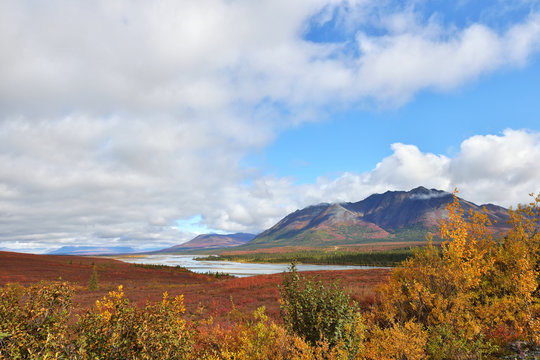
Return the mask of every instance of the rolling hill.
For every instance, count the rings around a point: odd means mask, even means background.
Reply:
[[[187,242],[154,252],[152,254],[163,253],[173,253],[212,249],[233,247],[246,244],[253,239],[257,235],[245,233],[236,233],[234,234],[202,234]]]

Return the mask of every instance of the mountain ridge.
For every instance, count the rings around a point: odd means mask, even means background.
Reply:
[[[454,200],[453,194],[445,191],[420,186],[408,191],[389,191],[373,194],[357,202],[328,203],[324,202],[298,209],[285,216],[274,225],[257,235],[244,233],[228,234],[202,234],[187,242],[151,253],[157,254],[162,253],[184,253],[200,251],[206,253],[210,251],[256,251],[271,248],[303,248],[354,247],[370,244],[384,243],[409,244],[424,242],[428,233],[432,233],[437,241],[438,227],[440,220],[447,217],[446,205]],[[508,210],[500,206],[492,204],[478,205],[458,197],[466,217],[469,210],[478,211],[486,210],[488,217],[493,223],[493,231],[497,232],[507,229]]]
[[[370,241],[424,241],[428,232],[436,232],[439,221],[447,216],[446,205],[453,201],[453,194],[441,190],[429,189],[421,186],[408,191],[387,191],[381,194],[373,194],[358,202],[324,203],[313,205],[294,211],[260,234],[250,242],[239,248],[264,248],[280,246],[313,246],[318,247],[361,244]],[[457,197],[466,214],[468,210],[481,211],[485,209],[490,220],[495,223],[494,230],[505,229],[508,218],[507,209],[493,204],[479,205]]]

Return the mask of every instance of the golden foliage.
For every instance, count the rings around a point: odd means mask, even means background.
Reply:
[[[186,328],[186,323],[181,316],[185,311],[182,295],[171,299],[164,292],[162,301],[153,305],[148,305],[143,309],[139,309],[129,304],[128,300],[124,298],[123,288],[120,284],[117,291],[112,291],[100,301],[96,301],[96,311],[88,311],[79,321],[77,325],[77,337],[73,356],[83,359],[89,358],[128,359],[186,358],[191,348],[191,340],[190,335]]]
[[[42,282],[26,288],[16,285],[8,285],[0,289],[0,359],[6,358],[10,359],[61,358],[65,355],[63,351],[68,344],[67,325],[73,292],[73,287],[64,282]]]
[[[381,290],[381,302],[376,314],[376,322],[387,328],[394,324],[404,325],[411,321],[422,325],[428,332],[428,340],[431,356],[439,359],[434,353],[445,353],[444,358],[461,358],[478,354],[486,354],[497,351],[497,346],[516,339],[524,339],[538,343],[538,317],[540,310],[537,293],[538,289],[538,223],[540,196],[527,206],[521,206],[515,211],[510,211],[512,228],[500,242],[495,241],[489,228],[490,222],[485,213],[469,212],[466,217],[454,193],[454,201],[448,205],[448,219],[441,223],[441,237],[445,240],[440,251],[431,244],[394,271],[390,280]]]

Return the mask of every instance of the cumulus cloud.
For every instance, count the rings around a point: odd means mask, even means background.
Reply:
[[[477,135],[463,141],[459,153],[453,158],[422,152],[416,145],[392,144],[393,154],[383,159],[372,171],[361,174],[348,173],[333,180],[321,180],[319,184],[313,185],[311,191],[316,193],[319,199],[327,201],[358,201],[374,192],[383,192],[387,190],[408,190],[420,185],[450,192],[457,188],[460,192],[460,196],[479,204],[493,203],[504,206],[515,206],[519,203],[529,203],[528,193],[539,193],[540,164],[537,159],[540,158],[540,133],[508,129],[498,135]]]
[[[462,184],[463,193],[467,193],[480,200],[509,205],[514,205],[518,202],[528,202],[525,194],[540,192],[538,181],[540,177],[540,149],[540,134],[513,130],[506,130],[502,136],[491,135],[483,136],[473,136],[462,143],[460,154],[453,160],[450,170],[452,184]]]
[[[449,34],[437,27],[430,26],[410,31],[402,31],[378,37],[373,37],[360,33],[357,36],[359,47],[362,54],[358,60],[357,77],[362,80],[359,91],[382,100],[401,102],[406,101],[420,89],[429,88],[445,90],[454,88],[483,74],[505,65],[519,66],[524,63],[532,52],[537,51],[540,45],[540,16],[534,13],[524,23],[517,25],[500,34],[482,24],[473,24],[466,28]]]
[[[478,188],[482,198],[508,203],[518,200],[521,188],[531,187],[538,170],[528,157],[500,168],[503,179],[491,179],[474,158],[487,159],[485,149],[521,135],[517,143],[538,149],[537,134],[509,131],[502,136],[471,138],[465,142],[458,157],[450,159],[442,155],[426,154],[413,145],[392,144],[393,155],[382,160],[373,171],[362,174],[346,174],[336,179],[320,179],[314,184],[297,186],[292,179],[260,176],[255,169],[242,168],[241,161],[250,150],[264,148],[286,127],[314,118],[320,109],[375,99],[380,103],[401,104],[422,89],[451,89],[498,68],[523,65],[539,48],[540,19],[537,13],[500,31],[478,23],[459,29],[430,20],[425,22],[412,10],[394,9],[375,1],[246,1],[200,0],[192,3],[173,1],[77,1],[59,0],[29,2],[5,0],[0,3],[0,229],[0,248],[43,249],[70,243],[121,244],[164,246],[190,238],[176,227],[176,220],[199,216],[209,228],[230,231],[259,231],[294,209],[320,201],[355,201],[375,191],[423,185],[447,189],[457,184],[472,194]],[[333,12],[340,14],[334,21],[345,26],[346,40],[335,42],[317,42],[306,39],[314,18],[319,25],[331,20]],[[361,28],[374,12],[381,18],[377,36]],[[507,196],[490,192],[491,186],[502,186],[517,185]]]

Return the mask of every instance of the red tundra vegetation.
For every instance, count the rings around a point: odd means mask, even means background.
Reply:
[[[197,319],[210,316],[219,321],[224,319],[234,306],[240,312],[249,317],[259,306],[266,306],[268,316],[279,322],[279,292],[278,285],[282,282],[283,274],[263,275],[243,278],[221,277],[193,273],[182,268],[159,266],[148,266],[126,263],[113,259],[92,257],[24,254],[9,252],[0,252],[0,286],[10,283],[28,285],[42,280],[49,281],[63,280],[76,285],[76,291],[73,297],[74,303],[78,305],[78,313],[91,306],[109,292],[116,289],[119,284],[123,285],[124,296],[138,306],[144,306],[148,302],[160,301],[165,290],[170,296],[183,295],[187,314]],[[308,272],[307,277],[316,277],[327,283],[339,280],[342,286],[359,302],[372,302],[374,295],[374,287],[386,279],[390,271],[386,269],[370,269],[366,270],[323,271]],[[98,290],[88,290],[90,278],[95,268],[98,280]]]

